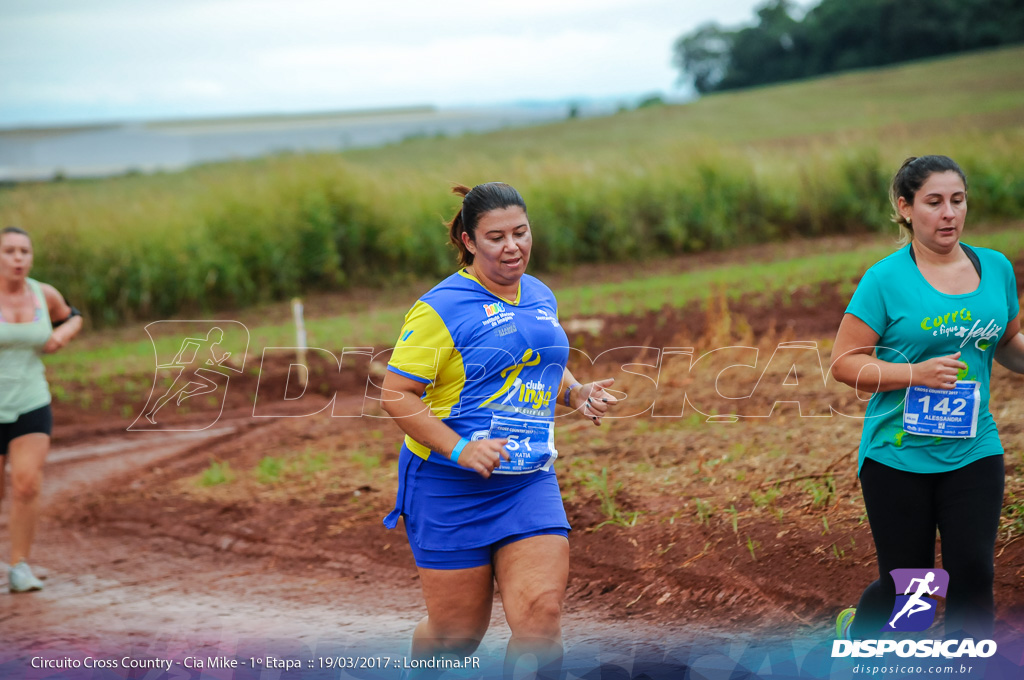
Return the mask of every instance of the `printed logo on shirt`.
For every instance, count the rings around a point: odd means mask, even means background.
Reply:
[[[960,348],[964,348],[972,339],[976,348],[981,351],[985,351],[993,346],[993,340],[1001,337],[1004,328],[992,320],[983,326],[981,320],[974,321],[972,313],[968,308],[964,307],[959,309],[939,314],[935,316],[927,315],[922,320],[920,326],[925,331],[932,331],[932,336],[950,336],[963,339]]]
[[[959,321],[970,322],[972,318],[971,311],[965,307],[963,308],[935,316],[927,315],[922,319],[921,326],[922,330],[934,330],[933,335],[937,335],[941,329],[949,326],[950,323],[955,324]]]
[[[528,415],[542,415],[549,409],[552,397],[552,387],[539,380],[524,381],[518,376],[506,392],[500,403],[492,404],[492,408],[498,410],[511,411]]]
[[[414,329],[412,329],[407,331],[402,335],[401,340],[402,342],[407,341],[414,331]]]
[[[541,309],[536,317],[537,320],[546,321],[551,322],[553,326],[558,327],[558,321],[554,314],[547,309]]]
[[[513,321],[515,317],[515,311],[506,311],[503,303],[498,302],[490,304],[484,304],[483,309],[487,314],[487,318],[482,321],[482,325],[494,329]],[[499,332],[499,336],[506,335],[516,330],[513,323],[513,329]]]
[[[994,320],[990,320],[984,328],[979,327],[982,321],[978,320],[971,329],[961,328],[955,335],[957,338],[965,338],[959,347],[964,348],[970,340],[975,340],[974,344],[977,349],[984,351],[993,346],[993,340],[1001,337],[1003,331],[1003,327],[998,325]]]
[[[548,415],[552,408],[552,394],[555,389],[540,380],[524,380],[521,376],[523,368],[539,366],[542,360],[540,353],[527,348],[520,362],[506,368],[500,374],[505,380],[504,384],[479,407],[488,406],[493,409],[533,416]]]
[[[497,337],[503,337],[519,331],[514,323],[510,323],[498,327],[496,331]]]

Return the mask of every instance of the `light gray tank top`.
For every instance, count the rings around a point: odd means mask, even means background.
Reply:
[[[42,358],[42,350],[52,333],[52,326],[46,302],[38,282],[30,278],[27,282],[35,300],[35,311],[32,321],[21,323],[11,323],[0,317],[0,423],[14,422],[21,415],[49,404],[51,399]]]

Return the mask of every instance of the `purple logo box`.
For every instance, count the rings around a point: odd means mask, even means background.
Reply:
[[[896,601],[888,622],[881,630],[888,631],[917,632],[926,630],[933,624],[937,606],[934,596],[945,597],[948,589],[949,575],[944,569],[895,569],[889,572],[894,581],[896,592]]]

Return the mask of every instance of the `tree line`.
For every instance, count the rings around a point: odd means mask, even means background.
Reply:
[[[970,50],[1024,42],[1024,3],[1019,0],[823,0],[799,19],[793,15],[799,9],[793,0],[771,0],[756,10],[757,25],[731,29],[713,23],[705,24],[675,42],[673,60],[685,81],[691,79],[697,91],[703,93],[754,86],[852,69],[878,66]]]

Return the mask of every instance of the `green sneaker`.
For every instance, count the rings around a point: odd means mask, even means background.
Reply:
[[[851,633],[851,628],[855,615],[856,609],[851,607],[841,611],[837,618],[835,627],[837,639],[852,640]]]
[[[43,589],[43,583],[33,573],[26,561],[22,560],[17,564],[10,568],[8,573],[9,579],[9,592],[16,593],[36,591]]]

